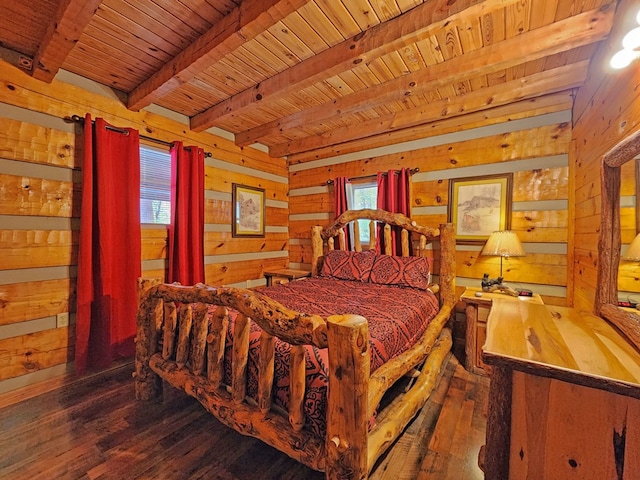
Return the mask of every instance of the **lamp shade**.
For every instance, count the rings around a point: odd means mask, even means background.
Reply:
[[[526,255],[519,239],[515,233],[511,231],[496,231],[491,234],[482,251],[483,255],[499,256],[504,257],[521,257]]]
[[[622,260],[640,262],[640,233],[633,240],[624,256],[623,255]]]

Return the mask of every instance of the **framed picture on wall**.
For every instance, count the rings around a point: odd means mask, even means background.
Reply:
[[[232,237],[265,237],[265,190],[263,189],[233,183],[232,186]]]
[[[448,221],[454,223],[457,243],[484,243],[493,231],[510,229],[512,194],[512,183],[513,173],[455,179],[450,180],[449,202],[448,209]]]

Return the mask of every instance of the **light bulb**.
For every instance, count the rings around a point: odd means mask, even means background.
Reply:
[[[635,50],[640,48],[640,26],[627,33],[624,37],[622,41],[622,45],[624,49],[629,50]]]
[[[618,51],[611,59],[610,62],[610,66],[615,69],[621,69],[627,67],[632,61],[636,59],[638,55],[632,51],[627,49]]]
[[[637,23],[640,24],[640,10],[639,10],[637,15],[636,18]]]

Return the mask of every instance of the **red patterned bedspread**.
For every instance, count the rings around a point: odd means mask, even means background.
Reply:
[[[317,277],[264,288],[260,291],[291,309],[325,317],[334,314],[358,314],[368,319],[371,351],[371,368],[372,372],[387,361],[402,353],[420,339],[430,321],[438,311],[438,300],[430,291],[321,277]],[[306,426],[320,436],[324,436],[326,429],[325,421],[328,361],[326,349],[306,347],[307,392],[305,404]],[[289,344],[276,340],[274,403],[286,409],[289,396]],[[257,397],[257,364],[259,353],[260,328],[252,322],[250,341],[247,395]],[[225,372],[225,382],[230,383],[231,377],[230,361],[233,342],[232,333],[233,315],[227,336]]]

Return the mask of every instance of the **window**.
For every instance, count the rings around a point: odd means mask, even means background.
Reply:
[[[171,186],[171,156],[168,151],[147,146],[141,145],[140,150],[141,183],[140,206],[140,211],[141,223],[160,224],[170,224],[170,218]]]
[[[377,182],[369,182],[367,183],[347,183],[347,204],[349,209],[359,210],[362,209],[377,209]],[[359,220],[360,240],[362,245],[368,245],[370,242],[369,221],[365,220]],[[351,234],[353,238],[353,230]]]

